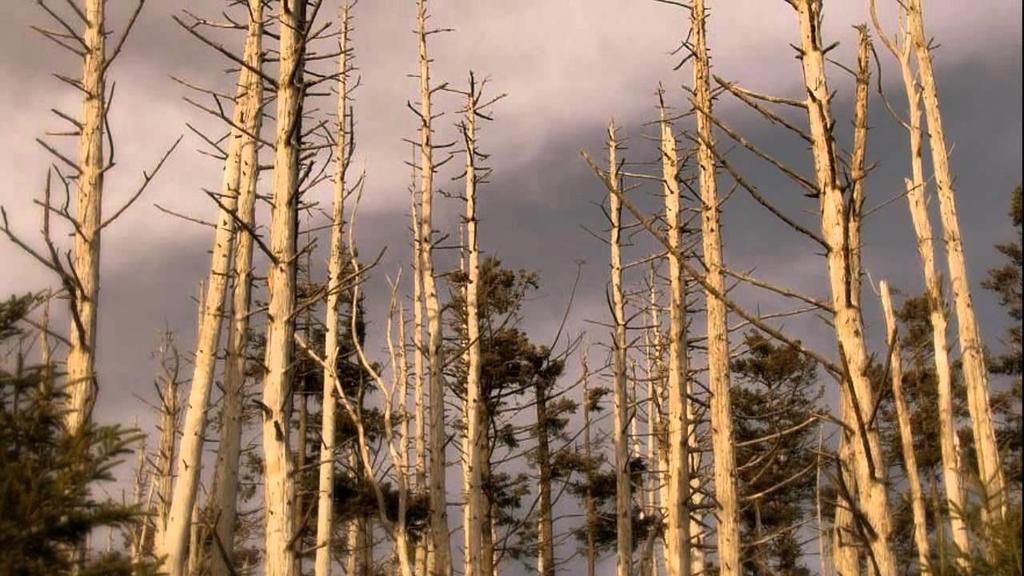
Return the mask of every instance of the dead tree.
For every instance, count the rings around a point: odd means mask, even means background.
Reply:
[[[277,95],[275,151],[273,164],[272,205],[270,235],[271,264],[267,281],[269,294],[262,402],[262,430],[264,462],[265,548],[264,572],[269,576],[292,576],[296,569],[293,472],[289,449],[289,420],[288,403],[294,327],[297,211],[299,195],[300,116],[305,89],[302,78],[303,57],[309,29],[305,18],[306,0],[283,0],[278,10],[280,63],[276,85]]]
[[[337,123],[332,221],[331,225],[325,324],[324,359],[329,366],[336,366],[338,362],[339,344],[339,306],[343,288],[343,276],[345,272],[344,251],[344,204],[347,193],[347,175],[353,147],[352,123],[348,104],[349,94],[351,2],[346,1],[341,8],[340,21]],[[336,390],[340,384],[325,370],[323,380],[322,421],[319,466],[315,572],[316,576],[330,576],[332,564],[333,512],[333,499],[336,444]]]
[[[867,374],[868,359],[861,315],[852,294],[846,212],[838,179],[838,164],[833,137],[829,94],[824,65],[825,61],[820,33],[821,17],[821,0],[795,0],[791,3],[797,11],[800,29],[800,46],[801,62],[807,97],[803,104],[807,113],[817,183],[816,190],[820,203],[821,233],[827,249],[827,263],[832,300],[833,320],[844,368],[842,394],[850,396],[854,419],[846,423],[853,431],[854,474],[856,478],[858,502],[865,526],[859,530],[865,536],[875,570],[882,575],[895,574],[895,563],[889,541],[890,523],[882,457],[876,431],[871,423],[874,412],[874,395]]]
[[[929,43],[924,31],[922,0],[910,0],[906,5],[908,39],[915,53],[928,131],[928,135],[949,273],[957,319],[958,334],[972,428],[984,501],[984,509],[991,520],[1005,518],[1007,511],[1005,480],[998,451],[989,396],[988,373],[985,363],[983,345],[973,306],[957,212],[952,172],[949,163],[948,150],[943,128],[936,83],[933,71]]]
[[[426,358],[428,367],[430,438],[430,463],[431,537],[433,545],[434,576],[450,576],[452,568],[447,522],[445,478],[445,448],[447,441],[445,430],[445,388],[442,369],[444,362],[442,346],[441,313],[433,267],[433,178],[436,168],[433,158],[433,133],[431,125],[434,117],[431,104],[432,95],[439,88],[431,86],[429,60],[427,52],[427,36],[436,31],[428,30],[426,0],[417,0],[417,31],[419,58],[419,126],[420,178],[420,220],[417,228],[420,256],[420,270],[428,337]]]
[[[936,267],[932,228],[927,208],[925,175],[922,154],[921,95],[913,65],[913,41],[904,19],[901,41],[886,34],[880,24],[874,2],[871,2],[871,12],[876,32],[883,43],[898,61],[908,106],[906,122],[901,122],[908,131],[910,154],[911,178],[904,181],[908,204],[917,241],[917,249],[921,262],[932,330],[932,346],[936,372],[940,443],[944,487],[953,544],[961,551],[967,551],[969,545],[967,529],[963,514],[965,507],[959,447],[953,405],[952,373],[949,355],[946,303],[943,293],[941,277]],[[962,568],[966,569],[966,555],[959,555],[958,559]]]
[[[262,28],[260,20],[250,18],[242,59],[247,65],[240,68],[235,98],[235,106],[228,143],[221,191],[217,201],[219,212],[211,257],[211,265],[199,321],[193,375],[177,461],[178,474],[175,481],[167,525],[157,535],[157,554],[165,558],[165,567],[172,576],[184,575],[188,557],[189,531],[199,485],[203,444],[206,431],[207,414],[212,387],[231,269],[241,183],[243,147],[252,139],[246,133],[262,113],[260,108],[262,84],[255,70],[259,70]],[[256,15],[260,13],[259,0],[253,0]]]
[[[886,327],[892,390],[901,443],[901,447],[909,490],[914,524],[914,539],[917,549],[919,569],[923,572],[929,572],[930,560],[930,546],[928,541],[924,499],[918,474],[911,422],[902,387],[902,355],[888,283],[881,281],[879,287],[880,295]]]
[[[738,575],[740,568],[738,509],[736,493],[736,468],[732,436],[727,310],[724,303],[708,294],[706,298],[707,316],[708,378],[710,397],[710,414],[714,469],[715,511],[717,522],[718,558],[721,574]],[[706,29],[706,14],[704,0],[694,0],[690,12],[694,78],[693,95],[696,106],[698,145],[699,188],[701,199],[703,253],[708,283],[721,294],[725,292],[719,214],[720,210],[714,154],[711,149],[714,145],[710,116],[712,109],[709,64]]]
[[[611,289],[610,301],[614,321],[613,344],[614,420],[613,439],[615,456],[614,461],[616,480],[616,575],[629,576],[631,572],[632,547],[632,503],[628,438],[631,408],[627,392],[626,365],[627,357],[627,345],[625,303],[622,284],[621,235],[621,207],[620,194],[609,190],[610,247]],[[607,131],[608,165],[607,179],[610,186],[621,192],[621,181],[617,156],[618,147],[614,123],[609,123]]]

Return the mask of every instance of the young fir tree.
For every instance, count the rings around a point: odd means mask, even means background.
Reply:
[[[65,392],[55,385],[53,365],[27,364],[23,349],[29,335],[19,325],[40,300],[38,295],[25,295],[0,301],[0,414],[0,575],[136,574],[151,573],[151,566],[132,566],[129,558],[114,554],[107,554],[81,562],[77,555],[66,553],[99,528],[114,530],[127,527],[139,521],[139,511],[129,505],[99,497],[101,484],[113,481],[113,470],[130,454],[139,438],[136,432],[118,425],[100,425],[89,420],[81,423],[77,434],[67,435],[65,425]]]
[[[807,575],[811,573],[803,562],[799,528],[813,513],[811,504],[815,492],[816,428],[813,424],[821,392],[815,362],[791,347],[773,343],[760,333],[752,332],[745,336],[745,353],[731,364],[736,383],[733,395],[733,415],[737,462],[745,463],[738,471],[738,495],[744,503],[740,515],[740,541],[746,544],[741,555],[744,574],[757,575],[766,574]]]

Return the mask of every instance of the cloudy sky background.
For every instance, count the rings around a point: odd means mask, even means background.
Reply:
[[[525,312],[526,327],[542,342],[555,332],[579,261],[585,262],[569,329],[574,333],[590,328],[594,342],[607,337],[585,321],[605,319],[606,247],[582,228],[601,233],[605,226],[598,206],[605,192],[578,154],[584,147],[600,157],[604,127],[613,116],[628,144],[626,158],[646,162],[658,157],[649,142],[658,82],[664,84],[670,105],[683,108],[690,69],[672,70],[679,58],[669,55],[688,31],[684,12],[648,1],[576,0],[498,2],[455,0],[433,4],[433,24],[456,31],[432,37],[433,77],[461,88],[470,69],[490,77],[489,91],[509,93],[481,134],[482,148],[491,155],[492,181],[480,193],[481,247],[513,267],[540,271],[543,287]],[[209,1],[150,1],[110,78],[118,84],[112,118],[119,164],[107,181],[105,203],[108,213],[123,202],[166,147],[181,133],[186,137],[144,198],[103,235],[98,416],[121,419],[137,413],[144,427],[151,422],[135,394],[152,398],[153,350],[164,325],[176,331],[182,350],[190,349],[195,328],[194,296],[208,264],[210,230],[160,213],[154,202],[211,221],[216,209],[200,190],[220,186],[220,164],[195,152],[203,143],[185,128],[186,123],[217,133],[217,122],[181,101],[186,92],[170,75],[229,91],[228,63],[177,27],[169,17],[183,8],[214,17]],[[935,61],[947,135],[950,140],[968,266],[976,287],[998,258],[992,244],[1009,239],[1008,193],[1021,179],[1021,3],[1002,0],[954,1],[927,2],[926,27],[940,44]],[[404,104],[416,100],[414,2],[364,1],[355,10],[354,46],[362,82],[355,105],[359,146],[356,163],[368,176],[356,235],[363,253],[388,250],[368,289],[371,320],[382,325],[383,274],[393,275],[408,257],[408,137],[415,135],[416,119]],[[77,76],[77,64],[28,28],[47,19],[33,3],[19,0],[8,7],[0,38],[0,107],[7,124],[0,142],[0,165],[6,178],[0,197],[16,230],[35,239],[41,217],[32,199],[40,196],[49,156],[34,140],[46,130],[63,128],[50,107],[78,113],[78,96],[51,76],[54,71]],[[714,72],[756,90],[800,98],[800,69],[789,44],[797,42],[795,15],[783,1],[737,0],[711,3],[710,38]],[[807,243],[775,221],[740,191],[725,206],[723,227],[726,264],[825,297],[824,262]],[[898,201],[872,215],[865,223],[866,268],[872,280],[890,279],[894,287],[914,294],[922,288],[906,202]],[[906,137],[892,122],[873,91],[868,158],[879,166],[867,183],[869,208],[897,195],[907,170]],[[810,174],[810,158],[801,144],[723,97],[717,109],[729,124]],[[802,197],[798,188],[737,151],[736,161],[763,191],[815,230],[814,201]],[[857,24],[869,20],[864,1],[826,2],[825,39],[841,42],[832,57],[852,66]],[[53,278],[7,242],[0,242],[0,295],[53,286]],[[830,71],[841,145],[849,148],[850,78],[836,67]],[[992,296],[978,287],[974,295],[988,345],[997,348],[1005,317]],[[447,113],[437,121],[438,141],[454,140],[458,97],[440,94],[434,108]],[[825,352],[834,347],[818,321],[793,320],[786,327]],[[898,111],[904,108],[895,64],[878,42],[884,82]],[[783,303],[762,293],[740,290],[742,301],[766,311],[783,309]],[[438,229],[453,232],[461,205],[443,199]],[[440,186],[454,191],[460,162],[454,160],[436,179]],[[871,296],[865,299],[870,334],[877,340],[882,332]],[[120,30],[129,2],[111,1],[112,27]],[[639,236],[630,256],[643,257],[653,245]],[[883,1],[883,22],[894,27],[892,2]],[[327,18],[334,21],[334,2],[328,2]],[[326,203],[330,190],[316,192]]]

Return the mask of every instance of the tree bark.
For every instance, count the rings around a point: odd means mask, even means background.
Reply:
[[[427,324],[428,339],[427,360],[429,373],[430,463],[430,518],[434,560],[434,576],[449,576],[452,570],[446,506],[445,457],[446,442],[443,367],[444,362],[442,346],[441,312],[433,269],[432,213],[433,179],[435,168],[433,162],[431,90],[427,49],[426,0],[417,0],[418,44],[419,53],[420,123],[421,210],[419,226],[420,270]]]
[[[794,3],[799,16],[801,61],[807,94],[806,103],[821,212],[822,235],[827,246],[827,261],[833,309],[833,319],[841,356],[850,380],[842,388],[843,395],[851,394],[855,425],[855,440],[851,442],[860,511],[871,528],[859,531],[865,534],[876,571],[883,576],[895,574],[895,563],[889,542],[890,528],[888,499],[886,493],[884,468],[876,431],[871,424],[874,406],[874,396],[867,374],[867,354],[863,331],[863,322],[852,293],[846,213],[838,183],[835,149],[831,132],[832,122],[820,34],[821,4],[819,0],[799,0]]]
[[[919,569],[925,573],[929,572],[930,548],[927,533],[927,525],[924,499],[919,478],[909,411],[907,407],[902,386],[902,356],[889,288],[887,282],[881,281],[879,288],[886,327],[889,352],[889,362],[894,403],[896,411],[907,482],[909,489],[914,525],[914,538],[917,549]]]
[[[253,239],[245,230],[236,230],[233,270],[232,315],[228,327],[226,359],[224,365],[223,386],[224,390],[220,418],[220,439],[215,466],[210,513],[214,523],[214,547],[210,559],[210,568],[212,576],[227,576],[233,572],[234,537],[237,524],[237,508],[238,470],[241,452],[242,418],[252,281],[252,261]],[[247,87],[246,104],[251,113],[246,115],[242,138],[237,218],[252,228],[255,218],[256,189],[258,178],[258,144],[256,140],[262,124],[262,80],[255,71],[262,68],[262,1],[249,0],[250,21],[246,44],[255,43],[255,49],[246,51],[248,68],[241,69],[241,82]]]
[[[667,486],[665,539],[666,543],[666,567],[669,576],[688,576],[691,572],[690,482],[689,427],[687,408],[686,380],[688,376],[688,360],[686,352],[684,281],[679,256],[683,249],[681,236],[682,222],[679,185],[677,180],[679,168],[675,137],[663,106],[661,106],[660,139],[666,224],[669,247],[670,315],[668,382],[668,412],[666,420],[668,448],[668,467],[665,474]]]
[[[268,576],[291,576],[295,573],[294,524],[294,491],[292,463],[289,454],[289,416],[287,404],[293,353],[292,342],[294,333],[296,229],[298,200],[300,131],[298,127],[304,91],[301,72],[305,42],[303,35],[306,28],[304,0],[284,0],[279,9],[280,57],[277,98],[275,152],[273,167],[273,199],[270,236],[270,248],[274,257],[268,275],[269,300],[262,405],[262,429],[264,460],[265,550],[264,572]]]
[[[724,302],[707,292],[708,381],[710,392],[710,417],[714,467],[715,511],[717,522],[718,561],[722,575],[738,575],[740,570],[738,508],[736,492],[736,467],[733,447],[727,315]],[[726,293],[722,270],[723,261],[719,216],[719,209],[711,116],[712,105],[706,28],[705,0],[694,0],[691,10],[691,27],[694,50],[694,97],[697,110],[699,184],[702,206],[702,232],[704,261],[707,268],[706,281],[720,294]]]
[[[338,95],[337,109],[338,121],[336,141],[333,203],[325,321],[326,328],[324,354],[325,361],[331,366],[337,366],[339,349],[339,307],[343,289],[342,278],[345,271],[344,260],[344,200],[347,189],[347,174],[351,150],[351,136],[348,132],[349,122],[348,95],[350,4],[347,0],[342,5],[340,16]],[[337,383],[332,372],[325,370],[323,381],[322,419],[319,464],[315,572],[315,576],[330,576],[332,566],[333,500],[336,442]]]
[[[596,558],[596,542],[594,530],[597,520],[597,513],[595,500],[593,492],[594,473],[591,432],[588,355],[587,348],[585,344],[581,351],[581,357],[582,401],[584,425],[583,434],[583,444],[585,465],[585,492],[584,499],[586,530],[586,550],[585,554],[586,566],[586,576],[595,576]]]
[[[468,282],[466,286],[467,350],[467,375],[465,412],[467,431],[467,454],[468,488],[467,493],[468,521],[464,528],[468,536],[467,545],[467,576],[492,576],[483,572],[480,557],[482,541],[481,536],[484,530],[481,521],[482,489],[481,478],[481,463],[483,456],[483,443],[487,433],[482,429],[481,406],[481,353],[478,302],[480,279],[479,250],[477,242],[476,191],[478,180],[476,169],[476,125],[478,94],[475,82],[471,73],[463,133],[466,147],[465,186],[466,208],[466,244],[468,249],[467,270]]]
[[[614,323],[613,370],[614,392],[614,427],[613,434],[616,487],[616,575],[630,576],[632,563],[632,502],[628,438],[630,411],[626,377],[627,345],[625,307],[622,284],[622,268],[620,248],[621,222],[621,200],[618,193],[609,193],[611,227],[610,235],[611,300]],[[616,128],[611,122],[607,128],[608,163],[608,187],[621,191],[617,155]]]
[[[553,530],[551,454],[547,429],[547,391],[543,379],[535,377],[534,391],[535,395],[537,445],[536,458],[539,476],[538,483],[538,505],[537,509],[538,533],[538,576],[554,576],[554,537]]]
[[[917,61],[935,179],[948,266],[956,313],[964,377],[985,507],[988,514],[1000,519],[1006,516],[1006,493],[1004,476],[999,457],[989,397],[987,369],[985,365],[983,345],[973,306],[957,212],[955,194],[930,53],[924,29],[921,0],[910,0],[906,5],[908,30]]]
[[[240,67],[220,198],[220,208],[211,257],[211,263],[197,337],[193,375],[177,464],[177,472],[166,529],[157,533],[157,553],[166,557],[164,566],[171,576],[185,574],[188,557],[190,519],[195,505],[200,477],[202,454],[207,422],[207,414],[213,382],[229,280],[232,269],[232,259],[236,229],[235,221],[240,193],[243,148],[250,138],[242,128],[251,126],[260,114],[260,93],[262,89],[258,76],[247,67]],[[262,26],[251,21],[243,53],[244,62],[259,65]]]
[[[71,287],[72,320],[69,337],[70,345],[66,361],[67,401],[66,427],[72,433],[77,433],[90,417],[97,389],[95,369],[97,314],[99,278],[103,183],[105,170],[103,139],[106,114],[105,85],[106,56],[105,45],[105,0],[86,0],[84,8],[85,21],[83,69],[81,87],[84,94],[80,130],[75,221],[73,270],[76,280]]]

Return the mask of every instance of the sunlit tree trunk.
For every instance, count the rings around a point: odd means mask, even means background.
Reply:
[[[165,529],[169,513],[173,484],[174,459],[177,442],[177,431],[181,411],[178,375],[179,365],[178,354],[170,334],[166,334],[159,350],[160,373],[158,380],[158,388],[161,402],[159,412],[159,438],[155,476],[156,494],[155,527],[157,531]]]
[[[738,575],[740,571],[738,510],[730,392],[729,352],[726,308],[724,302],[708,293],[706,297],[708,349],[708,380],[710,392],[710,413],[714,471],[715,509],[717,525],[718,559],[721,575]],[[719,203],[713,146],[709,63],[706,30],[705,0],[694,0],[691,9],[691,33],[695,56],[693,69],[698,139],[699,186],[702,204],[702,232],[704,261],[707,268],[707,282],[719,293],[726,293],[722,271],[722,246],[719,225]]]
[[[237,524],[238,471],[241,451],[242,417],[251,296],[253,239],[245,230],[236,230],[234,252],[231,316],[228,328],[226,358],[224,363],[223,396],[220,417],[219,443],[215,467],[209,516],[214,524],[210,569],[212,576],[228,576],[233,570],[234,537]],[[245,87],[246,113],[242,123],[237,209],[237,219],[252,228],[255,214],[256,187],[258,179],[258,137],[262,121],[262,80],[256,72],[262,66],[262,1],[249,0],[250,19],[244,56],[248,67],[240,69],[240,83]]]
[[[69,351],[66,359],[68,406],[66,421],[68,431],[77,432],[89,418],[95,401],[96,385],[95,365],[97,312],[99,285],[101,215],[104,174],[104,121],[106,116],[105,85],[106,58],[105,43],[105,0],[86,0],[84,8],[85,22],[83,68],[81,86],[84,96],[82,109],[78,156],[78,167],[75,222],[73,269],[76,280],[71,289],[72,322],[69,332]]]
[[[613,436],[616,485],[616,575],[629,576],[631,572],[632,546],[632,500],[629,467],[628,439],[630,407],[627,389],[626,363],[627,359],[627,345],[625,307],[622,284],[622,268],[620,247],[621,221],[620,179],[618,167],[616,133],[614,124],[610,123],[607,130],[608,142],[608,186],[618,191],[609,193],[609,215],[611,224],[610,237],[611,301],[614,323],[613,369],[614,425]]]
[[[820,204],[822,235],[827,246],[827,261],[833,309],[833,320],[841,354],[849,380],[844,376],[842,395],[852,394],[855,436],[852,447],[859,507],[864,520],[871,528],[863,530],[877,573],[887,576],[895,573],[895,564],[889,541],[890,521],[883,462],[877,435],[871,422],[874,411],[874,395],[866,373],[868,360],[861,316],[851,292],[846,212],[837,179],[837,161],[831,131],[830,95],[826,79],[820,33],[821,5],[820,0],[799,0],[794,3],[799,16],[801,61],[807,94],[806,103]]]
[[[279,8],[280,56],[277,97],[275,152],[273,167],[273,198],[269,246],[274,257],[267,278],[269,296],[262,406],[262,430],[264,461],[265,549],[264,572],[267,576],[292,576],[295,572],[293,471],[289,451],[289,416],[287,406],[292,358],[292,342],[294,334],[296,229],[298,200],[300,136],[298,126],[304,90],[301,83],[305,22],[305,0],[283,0]]]
[[[235,223],[240,193],[243,149],[251,139],[245,132],[260,116],[260,93],[262,88],[258,74],[246,67],[240,67],[219,203],[220,208],[211,256],[211,265],[199,323],[192,381],[177,464],[177,472],[166,529],[157,533],[157,554],[166,557],[164,566],[171,576],[185,574],[189,543],[189,526],[199,487],[202,453],[206,430],[207,418],[229,282],[232,270],[232,258],[235,238],[238,234]],[[243,53],[243,60],[258,70],[260,58],[262,28],[258,22],[250,22]]]
[[[467,521],[464,529],[467,534],[467,576],[492,576],[482,571],[480,555],[484,528],[481,521],[482,492],[481,475],[481,463],[484,456],[483,444],[486,436],[481,415],[481,354],[478,297],[480,278],[479,249],[477,242],[476,191],[478,180],[476,169],[477,152],[476,147],[476,124],[478,97],[475,83],[471,73],[463,131],[466,148],[465,185],[466,216],[465,221],[467,256],[466,312],[467,324],[467,373],[465,414],[466,424],[468,488],[467,493]]]
[[[930,547],[928,541],[925,505],[918,473],[910,415],[905,399],[902,384],[902,354],[898,336],[895,318],[888,284],[883,280],[879,287],[885,322],[889,349],[889,364],[894,404],[896,411],[907,482],[909,489],[914,525],[914,538],[917,550],[919,569],[923,572],[929,572]]]
[[[537,446],[536,453],[536,462],[538,469],[538,497],[537,512],[538,532],[537,541],[538,563],[538,576],[554,576],[555,572],[552,497],[552,473],[550,444],[548,434],[547,394],[546,383],[543,378],[535,378],[535,397]]]
[[[921,0],[910,0],[906,5],[907,23],[911,42],[916,56],[927,127],[949,273],[955,307],[964,378],[980,476],[985,498],[985,511],[1002,519],[1006,514],[1006,495],[1004,474],[1000,462],[989,398],[988,373],[985,365],[983,345],[973,306],[957,212],[953,180],[943,128],[936,83],[933,71],[928,39],[925,35]]]
[[[679,164],[675,138],[664,107],[661,107],[660,143],[667,237],[670,248],[668,253],[670,298],[669,313],[668,411],[666,421],[668,449],[668,465],[666,470],[667,496],[664,506],[666,518],[665,536],[666,544],[666,568],[669,576],[687,576],[691,573],[690,512],[690,463],[688,437],[689,424],[687,410],[688,401],[685,381],[688,377],[688,362],[686,350],[684,283],[680,259],[683,250],[681,234],[682,222],[680,191],[678,181]]]
[[[434,276],[433,257],[433,219],[432,210],[434,165],[433,160],[431,90],[427,49],[426,0],[417,0],[420,102],[420,141],[421,209],[419,226],[420,268],[428,335],[427,360],[429,373],[430,469],[431,532],[434,560],[434,576],[448,576],[452,571],[447,522],[445,476],[445,385],[443,379],[443,359],[441,324],[441,310]]]
[[[329,366],[337,366],[339,349],[339,307],[343,289],[342,278],[344,271],[344,200],[347,189],[347,173],[350,154],[349,113],[347,104],[348,88],[350,3],[346,1],[342,6],[340,16],[338,95],[337,109],[338,119],[336,140],[333,206],[326,305],[324,357]],[[325,370],[323,382],[322,420],[319,465],[315,570],[316,576],[330,576],[332,567],[333,501],[336,442],[337,385],[333,373]]]

